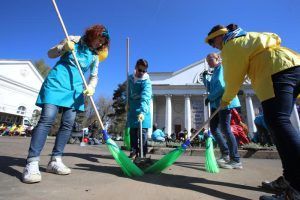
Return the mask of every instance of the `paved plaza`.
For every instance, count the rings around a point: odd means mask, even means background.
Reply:
[[[105,145],[80,147],[78,144],[67,144],[65,151],[65,155],[63,159],[66,165],[72,169],[72,175],[63,176],[47,173],[45,171],[54,142],[54,139],[48,139],[41,156],[40,168],[42,175],[42,182],[35,184],[25,184],[20,181],[30,140],[30,138],[12,137],[0,137],[0,200],[60,200],[62,199],[79,200],[172,200],[220,199],[239,200],[258,199],[260,195],[268,193],[259,188],[261,181],[266,179],[272,180],[281,175],[281,163],[279,159],[268,159],[242,158],[244,169],[240,170],[229,170],[221,169],[219,174],[211,174],[206,172],[204,166],[204,156],[181,156],[176,163],[160,174],[147,174],[142,177],[134,178],[129,178],[124,176],[120,168],[116,163],[111,155]],[[159,159],[162,155],[151,155],[152,159]]]

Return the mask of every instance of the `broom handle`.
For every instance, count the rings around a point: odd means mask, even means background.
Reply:
[[[127,37],[126,43],[126,47],[127,51],[126,52],[127,56],[126,61],[126,76],[127,80],[126,85],[126,96],[127,94],[126,99],[127,97],[126,105],[128,108],[129,98],[129,85],[128,81],[129,73],[129,37]]]
[[[68,33],[62,18],[59,11],[56,3],[55,0],[52,0],[53,5],[55,9],[60,22],[66,37],[68,41],[70,41]],[[74,50],[72,50],[72,54],[74,58],[77,68],[79,71],[81,77],[83,81],[85,89],[89,88],[88,87],[88,86],[82,71]],[[95,112],[99,122],[102,129],[103,130],[105,130],[100,116],[93,99],[92,96],[88,96],[93,108]]]
[[[139,122],[140,128],[140,158],[143,158],[143,134],[142,125],[142,121]]]
[[[211,113],[210,107],[210,103],[209,101],[207,105],[208,117],[210,117]],[[205,69],[208,73],[209,71],[209,67],[207,62],[205,58]],[[206,96],[207,94],[206,98],[208,98],[209,93],[208,88],[207,86],[206,88]],[[210,128],[209,125],[209,121],[207,124],[208,130]],[[202,80],[205,81],[207,80]]]
[[[212,114],[204,123],[198,131],[190,138],[190,143],[201,131],[211,120],[221,109],[221,106],[219,106]]]

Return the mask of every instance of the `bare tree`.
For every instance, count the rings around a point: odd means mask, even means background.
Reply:
[[[104,126],[108,125],[109,127],[111,124],[111,118],[110,116],[114,111],[112,106],[113,102],[110,98],[102,96],[100,96],[96,101],[96,103],[95,103],[100,116],[102,122]],[[89,101],[87,108],[86,109],[87,122],[86,126],[87,125],[91,124],[94,120],[97,120],[97,117]]]
[[[41,60],[34,61],[34,65],[35,67],[39,72],[44,79],[48,74],[51,68],[47,65],[43,59],[39,59]]]

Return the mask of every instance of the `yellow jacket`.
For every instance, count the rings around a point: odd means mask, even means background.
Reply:
[[[276,73],[294,66],[300,65],[300,55],[297,53],[287,48],[280,46],[281,40],[278,35],[271,33],[266,33],[248,32],[246,36],[233,39],[224,44],[221,54],[224,72],[224,80],[226,84],[225,91],[222,100],[226,102],[230,102],[234,98],[243,82],[246,75],[251,79],[251,84],[259,99],[263,101],[274,97],[272,80],[271,76]]]

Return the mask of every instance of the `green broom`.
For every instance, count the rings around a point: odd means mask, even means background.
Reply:
[[[217,173],[219,172],[219,168],[215,158],[213,146],[212,138],[209,128],[208,130],[208,135],[207,135],[205,143],[206,143],[205,158],[205,168],[207,172],[212,173]],[[208,116],[210,116],[210,105],[209,101],[207,105],[208,109]],[[207,64],[205,62],[205,69],[209,74],[209,69]],[[215,111],[213,116],[219,111],[221,107],[220,107]],[[207,90],[206,91],[207,95],[209,95],[209,91],[207,85],[206,86]],[[207,124],[209,124],[210,120],[214,117],[209,117]],[[203,83],[205,83],[206,78],[203,77]]]
[[[187,140],[186,142],[179,147],[170,152],[162,158],[156,162],[152,165],[145,169],[145,172],[148,173],[158,173],[162,171],[173,164],[185,151],[186,149],[190,144],[190,140]]]
[[[102,131],[104,139],[109,150],[115,159],[115,160],[117,163],[121,168],[126,175],[130,177],[139,176],[141,176],[145,173],[133,163],[131,159],[129,159],[125,153],[119,148],[117,144],[113,141],[105,130]]]
[[[124,152],[122,152],[118,146],[116,144],[110,137],[104,128],[102,121],[96,106],[92,97],[93,96],[88,96],[96,115],[101,127],[103,131],[103,137],[106,142],[107,146],[109,150],[112,154],[116,161],[127,176],[142,176],[143,172],[133,163],[131,161]],[[52,0],[53,5],[56,11],[58,17],[62,26],[63,30],[68,41],[70,41],[66,28],[57,6],[55,0]],[[78,70],[83,81],[85,89],[88,88],[86,81],[75,53],[73,49],[72,54],[73,56]]]
[[[144,170],[145,173],[158,173],[164,170],[173,164],[185,151],[190,144],[190,143],[201,131],[206,125],[219,111],[221,107],[219,107],[209,118],[208,120],[204,122],[204,123],[197,133],[190,138],[192,139],[188,139],[185,143],[180,146],[182,147],[177,148],[169,153],[159,160],[155,162],[155,163]],[[213,151],[209,151],[209,153],[206,154],[208,160],[211,160],[213,156],[214,158],[214,153]],[[209,163],[210,166],[208,167],[212,168],[219,167],[212,165],[215,163]],[[212,147],[214,146],[209,145]],[[207,149],[206,152],[208,152],[208,151]]]
[[[124,135],[124,145],[126,149],[126,150],[130,151],[131,150],[130,137],[130,127],[126,127],[124,131],[125,132]]]
[[[213,143],[210,131],[208,131],[208,135],[206,139],[206,143],[205,160],[205,168],[207,172],[212,173],[217,173],[219,172],[219,168],[215,157],[214,152]]]
[[[126,113],[128,108],[129,91],[128,87],[129,85],[128,86],[129,69],[129,38],[126,38],[126,53],[127,57],[126,64],[126,78],[127,76],[126,85]],[[125,127],[124,134],[124,143],[126,150],[130,151],[131,150],[130,137],[130,127]]]

